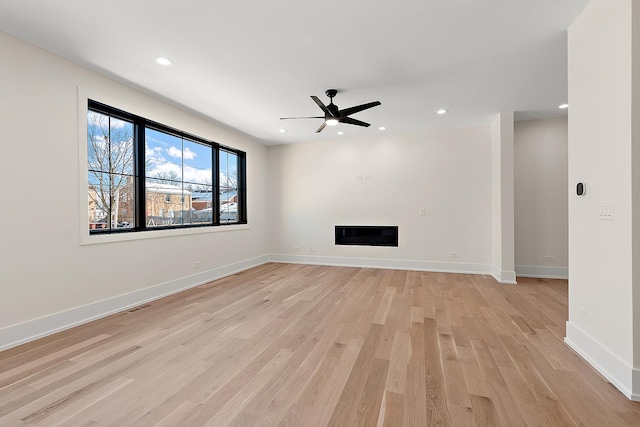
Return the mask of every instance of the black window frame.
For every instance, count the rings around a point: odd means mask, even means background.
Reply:
[[[135,214],[133,227],[124,228],[89,229],[90,235],[115,234],[161,230],[192,229],[207,227],[234,226],[248,223],[247,213],[246,170],[246,152],[200,137],[116,108],[92,99],[88,99],[87,112],[91,111],[106,115],[132,123],[134,139],[133,145],[134,155],[133,163],[134,189],[133,201]],[[145,132],[147,128],[162,132],[211,147],[212,157],[212,222],[189,224],[182,224],[148,227],[146,221],[146,193]],[[220,176],[219,154],[220,150],[224,150],[234,153],[238,160],[237,170],[238,200],[238,220],[234,222],[220,222],[220,205],[219,201],[220,183],[219,174]]]

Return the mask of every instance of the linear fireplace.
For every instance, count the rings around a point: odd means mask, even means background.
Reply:
[[[387,246],[398,247],[398,226],[349,226],[335,225],[335,245],[352,245],[375,246]]]

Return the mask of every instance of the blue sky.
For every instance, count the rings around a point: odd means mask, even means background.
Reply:
[[[187,182],[198,184],[210,184],[212,167],[211,158],[211,148],[197,143],[150,129],[146,129],[145,138],[146,143],[147,177],[152,177],[162,173],[175,173],[179,178]]]
[[[146,140],[147,176],[151,177],[161,173],[174,173],[186,182],[197,184],[210,184],[212,167],[211,158],[211,147],[192,141],[186,140],[147,128],[145,136]],[[237,170],[237,159],[235,155],[231,154],[228,159],[229,167],[227,167],[226,152],[221,151],[220,171],[221,175],[227,174],[227,170],[232,174]]]
[[[146,148],[145,152],[147,168],[146,173],[147,178],[152,178],[159,175],[176,175],[178,180],[182,180],[187,183],[200,184],[211,184],[212,163],[211,158],[212,150],[209,146],[161,132],[156,130],[147,128],[145,133]],[[235,154],[220,150],[220,180],[223,185],[226,181],[225,176],[235,176],[237,169],[237,158]],[[107,119],[103,114],[89,112],[88,123],[90,128]],[[115,119],[111,119],[111,126],[113,130],[131,126],[129,123]],[[112,147],[120,141],[112,140]],[[126,132],[130,138],[131,132]]]

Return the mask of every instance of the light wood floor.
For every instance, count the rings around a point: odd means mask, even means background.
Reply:
[[[359,426],[489,426],[640,425],[640,404],[629,401],[562,343],[567,312],[567,282],[521,278],[517,286],[501,285],[485,276],[279,264],[268,264],[2,353],[0,357],[0,425],[85,425],[126,426],[131,425],[228,426]]]

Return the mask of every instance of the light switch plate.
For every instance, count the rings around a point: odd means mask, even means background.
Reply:
[[[600,202],[599,209],[598,219],[603,220],[613,220],[614,218],[614,207],[613,202]]]

